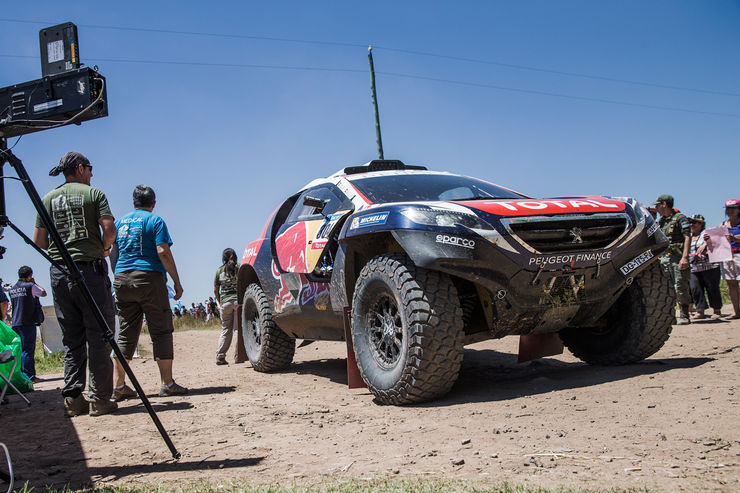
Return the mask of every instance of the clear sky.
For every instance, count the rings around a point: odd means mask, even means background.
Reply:
[[[269,214],[284,199],[312,179],[377,157],[368,75],[367,45],[373,44],[385,157],[482,178],[536,197],[588,194],[632,196],[646,204],[662,193],[672,193],[681,212],[705,214],[711,226],[722,221],[724,199],[740,196],[737,171],[740,152],[740,3],[671,1],[289,2],[65,2],[38,0],[18,3],[0,13],[0,88],[41,77],[38,37],[41,28],[69,21],[78,24],[82,62],[97,66],[107,80],[110,117],[24,136],[13,150],[25,164],[41,195],[63,181],[47,174],[65,152],[75,150],[87,155],[94,166],[93,185],[106,192],[116,218],[130,212],[133,186],[145,182],[157,191],[157,211],[167,222],[188,305],[209,296],[223,247],[232,247],[241,255],[247,243],[258,236]],[[16,280],[19,265],[31,265],[39,282],[49,288],[47,262],[6,228],[0,274],[6,282]],[[7,211],[11,219],[31,236],[36,214],[19,183],[6,180]]]

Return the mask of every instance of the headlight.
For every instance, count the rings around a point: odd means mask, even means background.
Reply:
[[[473,214],[469,214],[455,211],[413,208],[407,208],[400,211],[400,213],[412,221],[418,224],[445,227],[453,227],[458,225],[475,230],[492,230],[493,227]]]
[[[611,199],[622,201],[626,203],[631,206],[635,214],[636,222],[637,229],[646,224],[650,224],[653,220],[652,216],[650,214],[645,207],[644,207],[635,199],[631,197],[610,197]]]

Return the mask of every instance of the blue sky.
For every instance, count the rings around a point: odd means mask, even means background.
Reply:
[[[366,45],[373,44],[385,157],[482,178],[537,197],[577,194],[629,195],[648,203],[661,193],[673,193],[677,207],[687,214],[702,213],[712,226],[722,220],[724,199],[739,196],[736,171],[740,149],[740,69],[736,59],[740,36],[740,2],[613,1],[467,2],[122,2],[98,4],[34,0],[6,9],[0,16],[0,87],[40,78],[38,29],[67,21],[78,24],[82,61],[97,66],[108,82],[109,118],[23,136],[15,148],[42,195],[62,181],[48,176],[49,169],[70,149],[85,153],[94,165],[93,185],[106,192],[116,218],[130,211],[133,186],[144,182],[157,190],[157,212],[167,221],[188,304],[208,296],[223,247],[232,247],[240,253],[259,234],[267,217],[283,199],[314,178],[377,157],[370,95]],[[38,281],[48,287],[48,266],[9,229],[1,243],[8,248],[0,273],[5,282],[15,280],[19,265],[31,265]],[[6,182],[8,216],[31,236],[35,214],[19,183]]]

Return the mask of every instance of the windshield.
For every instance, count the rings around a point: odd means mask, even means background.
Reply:
[[[415,173],[402,174],[398,173],[379,176],[357,177],[350,178],[351,182],[373,203],[382,203],[416,201],[447,201],[489,199],[521,199],[525,196],[478,179],[458,175]]]

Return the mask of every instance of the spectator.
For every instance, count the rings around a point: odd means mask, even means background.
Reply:
[[[213,317],[220,318],[219,310],[217,302],[215,301],[213,297],[209,297],[208,304],[208,306],[211,312]]]
[[[214,280],[214,295],[221,308],[220,314],[222,329],[219,339],[216,360],[217,365],[227,365],[226,354],[231,344],[234,330],[234,323],[238,305],[237,296],[237,280],[236,276],[237,272],[237,259],[235,251],[230,248],[226,248],[222,253],[222,266],[217,269]],[[244,361],[239,356],[238,341],[235,345],[234,356],[235,363],[239,363]]]
[[[62,157],[59,164],[49,172],[50,177],[64,173],[65,183],[46,194],[42,201],[64,243],[81,274],[109,328],[115,327],[113,302],[107,264],[103,257],[108,256],[115,237],[114,219],[104,192],[90,186],[93,167],[84,155],[70,151]],[[89,413],[92,417],[107,414],[117,410],[117,404],[111,400],[113,364],[110,357],[111,345],[103,338],[104,333],[93,310],[86,301],[77,282],[68,278],[65,272],[52,265],[50,269],[51,286],[57,318],[61,327],[65,349],[63,394],[65,415],[70,417]],[[49,233],[37,215],[33,241],[39,248],[48,249],[49,257],[61,264],[63,259],[58,246],[49,240]],[[82,394],[85,388],[87,368],[90,372],[89,403]]]
[[[194,318],[198,317],[197,316],[197,310],[194,303],[191,303],[191,308],[189,309],[190,315]]]
[[[740,199],[728,199],[725,203],[725,212],[728,218],[723,224],[728,228],[728,233],[726,236],[731,245],[732,251],[732,259],[722,263],[722,279],[726,281],[728,288],[730,297],[734,312],[728,319],[740,319],[740,293],[738,287],[738,281],[740,281]],[[709,236],[705,234],[705,240],[709,241]]]
[[[711,307],[713,311],[712,319],[717,321],[721,316],[722,301],[719,284],[720,278],[720,270],[719,265],[710,263],[706,252],[707,246],[702,234],[705,227],[705,219],[701,214],[696,214],[689,219],[691,231],[691,241],[689,259],[691,268],[690,287],[692,298],[696,308],[696,313],[693,318],[702,319],[706,318],[707,301],[705,297],[705,290]]]
[[[179,318],[181,315],[180,310],[178,306],[175,306],[173,310],[173,314],[175,318]]]
[[[12,329],[20,335],[22,350],[21,371],[35,383],[41,380],[36,377],[35,364],[35,353],[37,334],[37,325],[43,322],[43,314],[39,298],[47,295],[46,291],[35,283],[32,269],[27,266],[21,266],[18,271],[19,281],[10,289],[10,296],[13,301]]]
[[[177,384],[173,377],[173,325],[166,279],[167,273],[172,278],[175,292],[174,299],[178,300],[182,296],[183,290],[171,248],[172,242],[164,220],[152,212],[156,205],[156,197],[153,189],[145,185],[137,185],[133,192],[133,211],[116,221],[116,239],[111,257],[115,270],[114,284],[120,319],[120,332],[118,336],[118,344],[124,357],[130,361],[137,347],[145,315],[153,347],[153,355],[158,367],[161,382],[159,397],[187,394],[188,389]],[[125,384],[125,372],[119,360],[115,358],[113,401],[119,401],[136,396],[136,392]]]
[[[2,279],[0,279],[0,321],[6,323],[7,318],[9,310],[9,300],[5,292],[3,285]]]
[[[673,196],[664,193],[658,197],[654,204],[657,211],[660,215],[659,226],[669,240],[669,246],[661,258],[661,266],[670,278],[675,290],[681,313],[677,319],[677,325],[690,324],[689,311],[691,300],[689,285],[690,269],[688,258],[690,246],[690,225],[688,219],[682,214],[673,208],[674,202]]]
[[[206,319],[206,308],[203,303],[199,303],[197,307],[197,309],[199,317],[200,318],[204,320]]]

